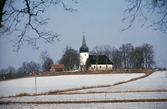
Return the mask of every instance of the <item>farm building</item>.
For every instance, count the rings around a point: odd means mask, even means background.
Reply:
[[[65,64],[52,64],[52,72],[59,72],[64,71],[65,66],[63,65]]]

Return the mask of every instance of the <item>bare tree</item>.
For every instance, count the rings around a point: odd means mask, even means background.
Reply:
[[[53,41],[59,37],[60,36],[56,33],[54,33],[45,29],[44,29],[39,28],[47,24],[49,19],[51,18],[43,18],[42,14],[46,12],[47,8],[48,8],[53,5],[54,6],[59,5],[57,4],[62,4],[64,10],[72,12],[77,10],[75,9],[74,9],[65,4],[66,3],[62,0],[22,0],[18,2],[23,5],[19,7],[15,4],[17,4],[17,0],[0,0],[0,34],[3,35],[3,34],[8,35],[12,35],[13,39],[12,42],[14,43],[13,47],[18,51],[22,45],[26,42],[28,44],[33,45],[31,46],[35,49],[37,49],[40,47],[37,45],[37,41],[40,39],[45,41],[46,43],[50,43],[55,42]],[[32,31],[30,32],[35,34],[32,36],[29,35],[29,31]],[[74,0],[70,0],[73,1],[71,2],[78,3],[78,2]]]
[[[17,73],[24,73],[22,74],[26,75],[33,72],[34,71],[40,71],[41,67],[41,65],[40,64],[33,61],[29,62],[23,62],[21,68],[20,66],[17,70]]]
[[[27,73],[31,73],[29,72],[28,63],[26,62],[22,62],[22,64],[21,68],[22,68],[24,72],[22,72],[26,74]]]
[[[144,59],[143,62],[144,60],[143,64],[144,62],[144,67],[147,68],[151,68],[151,66],[155,64],[154,57],[154,55],[153,46],[146,43],[142,45],[143,55]]]
[[[6,78],[5,75],[7,74],[8,70],[4,68],[0,70],[0,80],[2,80]]]
[[[124,68],[130,68],[131,67],[130,62],[131,57],[131,53],[133,49],[133,45],[129,43],[125,44],[123,44],[120,48],[120,49],[122,53],[123,58],[122,56],[123,59],[124,65]]]
[[[39,71],[41,66],[40,65],[40,64],[33,61],[32,61],[28,63],[28,67],[30,72],[37,71],[38,72]]]
[[[92,49],[91,54],[92,55],[94,55],[93,58],[96,64],[96,69],[97,71],[97,66],[100,60],[100,55],[103,55],[103,46],[96,46]]]
[[[49,71],[50,71],[51,68],[53,63],[54,63],[52,59],[49,57],[47,57],[44,62],[42,66],[44,72]]]
[[[41,59],[42,63],[47,59],[48,56],[49,58],[48,51],[44,50],[46,51],[42,51],[40,57],[40,61]]]
[[[154,55],[153,46],[146,43],[144,44],[141,45],[143,46],[133,47],[133,45],[128,43],[127,44],[123,44],[119,49],[113,49],[112,54],[112,60],[115,68],[138,68],[136,69],[143,68],[151,68],[154,64],[155,66]]]
[[[6,77],[12,79],[13,77],[13,75],[16,71],[14,67],[10,66],[7,68],[8,73],[8,77]]]
[[[73,49],[69,46],[67,46],[63,51],[63,55],[59,62],[60,64],[64,64],[64,65],[67,71],[68,70],[74,69],[74,67],[77,67],[78,69],[79,65],[79,55],[78,51]]]
[[[153,46],[146,43],[144,44],[142,44],[142,46],[137,47],[133,50],[131,54],[132,54],[131,57],[132,55],[131,59],[131,62],[133,66],[133,68],[151,68],[154,64],[155,66],[154,55]]]
[[[143,67],[144,65],[144,59],[142,47],[138,47],[134,48],[134,49],[131,54],[131,62],[132,68],[138,68],[136,69],[141,68],[145,68]]]
[[[17,69],[17,73],[19,76],[17,77],[22,77],[26,76],[26,74],[23,67],[24,66],[20,67]]]
[[[112,61],[115,69],[116,68],[122,68],[122,62],[123,64],[122,59],[122,52],[119,50],[115,48],[114,48],[111,54],[112,56]]]
[[[103,48],[103,54],[106,55],[106,60],[105,58],[106,62],[106,70],[108,67],[107,68],[108,60],[108,59],[110,56],[113,48],[109,45],[104,45]]]
[[[148,11],[145,13],[151,13],[155,14],[160,17],[156,20],[154,21],[150,21],[153,23],[148,24],[146,28],[151,27],[155,30],[164,31],[162,32],[167,33],[167,0],[126,0],[127,4],[128,4],[126,9],[125,9],[124,13],[127,14],[127,17],[123,18],[122,22],[127,21],[129,21],[129,23],[127,27],[122,29],[121,31],[125,31],[125,30],[129,29],[136,20],[141,21],[142,21],[142,25],[141,25],[142,27],[145,26],[145,25],[148,21],[149,23],[148,14],[145,14],[144,11]]]
[[[54,63],[53,60],[49,57],[48,52],[49,51],[42,51],[40,57],[41,62],[42,60],[41,64],[42,62],[42,67],[43,71],[50,71],[52,64]]]

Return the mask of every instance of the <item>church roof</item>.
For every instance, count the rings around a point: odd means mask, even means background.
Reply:
[[[86,45],[85,36],[83,34],[83,38],[82,45],[80,48],[80,52],[89,52],[89,49]]]
[[[89,55],[89,59],[91,63],[92,64],[96,64],[96,60],[97,60],[97,64],[106,64],[106,60],[107,60],[107,64],[113,64],[106,55],[97,55],[99,56],[95,55]]]

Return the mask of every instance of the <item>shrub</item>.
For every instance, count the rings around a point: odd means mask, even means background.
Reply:
[[[20,96],[18,97],[23,96],[29,96],[31,95],[25,92],[23,93],[16,94],[16,96]]]

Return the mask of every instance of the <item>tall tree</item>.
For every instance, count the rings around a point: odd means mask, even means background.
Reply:
[[[42,67],[43,71],[50,71],[52,64],[54,63],[53,60],[49,57],[48,52],[49,51],[42,51],[40,57],[40,58],[42,62]]]
[[[17,72],[19,76],[17,77],[21,77],[26,76],[26,72],[25,74],[24,69],[23,67],[19,67],[17,70]]]
[[[109,45],[104,45],[103,48],[103,54],[106,55],[106,60],[105,58],[106,62],[106,70],[108,67],[107,68],[108,60],[108,59],[110,56],[113,48]]]
[[[0,76],[1,74],[0,79],[12,79],[14,74],[16,73],[16,71],[14,67],[10,66],[8,68],[2,69],[0,71]]]
[[[131,57],[131,61],[133,68],[151,68],[154,64],[155,66],[154,55],[153,46],[146,43],[145,44],[141,44],[143,45],[135,48],[134,49],[131,54],[132,54]]]
[[[28,63],[28,67],[30,70],[29,69],[30,72],[37,71],[37,73],[40,69],[40,64],[37,63],[33,61],[32,61]]]
[[[143,64],[144,62],[144,67],[147,68],[151,68],[151,66],[155,64],[154,59],[154,55],[153,46],[146,43],[142,45],[143,50],[142,48],[143,52],[144,61]]]
[[[138,68],[136,69],[141,68],[145,68],[143,67],[144,63],[144,59],[142,47],[138,47],[134,48],[134,49],[131,54],[131,62],[132,68]]]
[[[63,55],[59,62],[60,64],[64,64],[64,65],[67,71],[68,70],[74,69],[74,67],[77,67],[78,69],[79,65],[79,53],[77,52],[78,51],[73,49],[69,46],[67,46],[63,51]]]
[[[7,68],[9,77],[7,78],[13,78],[13,75],[16,71],[14,67],[10,66]]]
[[[4,68],[0,70],[0,78],[1,80],[5,79],[5,76],[8,72],[8,70]]]
[[[120,49],[122,52],[123,58],[122,56],[124,64],[124,68],[130,68],[131,67],[130,63],[131,53],[133,49],[133,45],[129,43],[125,44],[123,44],[120,48]]]
[[[154,55],[153,46],[146,43],[141,46],[135,47],[132,46],[132,44],[127,43],[129,44],[124,44],[118,49],[113,49],[112,54],[112,60],[114,64],[114,67],[117,68],[135,68],[139,69],[140,68],[151,68],[154,64],[155,66]]]
[[[119,50],[115,48],[114,48],[111,54],[112,56],[112,61],[115,69],[116,68],[122,68],[122,64],[123,62],[122,61],[123,57],[122,59],[123,55],[122,57],[122,52]]]
[[[42,51],[40,57],[40,61],[41,59],[42,63],[47,59],[48,56],[49,58],[48,51],[44,50],[46,51]]]
[[[54,63],[52,59],[49,57],[47,57],[44,62],[42,66],[44,72],[49,71],[50,71],[51,68],[53,63]]]
[[[103,46],[96,46],[92,49],[91,54],[94,55],[93,58],[96,64],[96,71],[98,69],[97,66],[100,60],[99,57],[100,59],[100,55],[103,55]]]
[[[26,75],[33,72],[34,71],[38,71],[36,72],[40,71],[41,67],[41,65],[40,64],[33,61],[29,62],[23,62],[21,67],[20,67],[17,69],[18,73],[24,73],[22,74]]]

